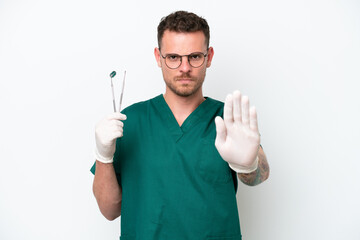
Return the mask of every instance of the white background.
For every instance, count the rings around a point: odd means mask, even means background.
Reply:
[[[115,69],[118,73],[115,83],[120,86],[122,71],[127,70],[127,80],[124,98],[124,106],[162,94],[165,89],[161,73],[153,56],[153,50],[156,45],[156,27],[162,17],[176,10],[193,11],[208,20],[211,28],[211,43],[215,51],[212,67],[208,69],[203,94],[224,101],[226,94],[236,89],[249,96],[251,103],[257,107],[262,141],[271,169],[270,179],[260,186],[250,187],[240,184],[238,191],[238,200],[243,237],[247,240],[345,239],[360,240],[360,164],[359,145],[360,99],[359,94],[360,69],[360,2],[353,0],[316,0],[294,1],[285,0],[219,1],[114,1],[64,0],[60,1],[38,0],[27,1],[15,0],[0,0],[0,113],[0,239],[118,239],[120,234],[119,219],[109,223],[100,213],[92,193],[92,175],[89,170],[93,162],[94,124],[112,109],[109,73]]]

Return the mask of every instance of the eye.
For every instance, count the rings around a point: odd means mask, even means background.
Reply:
[[[201,60],[203,57],[204,56],[200,53],[194,53],[189,56],[190,58],[190,60]]]
[[[166,58],[170,61],[178,61],[179,59],[179,55],[167,55]]]

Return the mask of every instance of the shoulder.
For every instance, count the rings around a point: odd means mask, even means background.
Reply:
[[[151,99],[146,100],[135,103],[129,106],[122,110],[122,113],[128,116],[128,115],[135,116],[141,115],[146,113],[152,101],[154,101],[154,99],[158,98],[158,96]]]
[[[147,102],[150,100],[145,100],[147,101],[143,101],[135,103],[129,106],[122,110],[122,113],[126,115],[131,114],[135,114],[139,112],[141,112],[146,108],[147,104]]]
[[[222,107],[224,106],[224,102],[218,100],[210,97],[205,97],[206,99],[206,101],[208,101],[213,105],[218,107]]]
[[[211,108],[213,112],[214,110],[217,116],[221,116],[223,115],[224,103],[224,102],[218,100],[213,98],[207,97],[206,98],[207,105],[210,111]]]

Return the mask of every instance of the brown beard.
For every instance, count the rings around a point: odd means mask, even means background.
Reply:
[[[196,93],[201,87],[203,83],[203,81],[200,82],[200,80],[195,78],[195,79],[188,74],[183,74],[183,75],[175,77],[174,77],[173,81],[175,82],[181,79],[189,79],[195,82],[197,84],[192,88],[190,88],[188,84],[184,85],[184,87],[187,89],[180,89],[176,87],[176,85],[171,82],[169,83],[165,82],[168,88],[174,93],[179,96],[183,97],[187,97],[192,95]]]

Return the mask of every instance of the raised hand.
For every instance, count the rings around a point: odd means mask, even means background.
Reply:
[[[230,167],[238,173],[249,173],[257,169],[258,165],[258,157],[257,159],[260,143],[260,135],[258,131],[257,115],[255,107],[249,108],[249,100],[247,96],[242,96],[239,91],[234,91],[234,93],[227,96],[225,101],[224,110],[224,120],[220,117],[215,117],[216,130],[217,134],[216,135],[215,145],[219,153],[224,160],[228,162]]]

